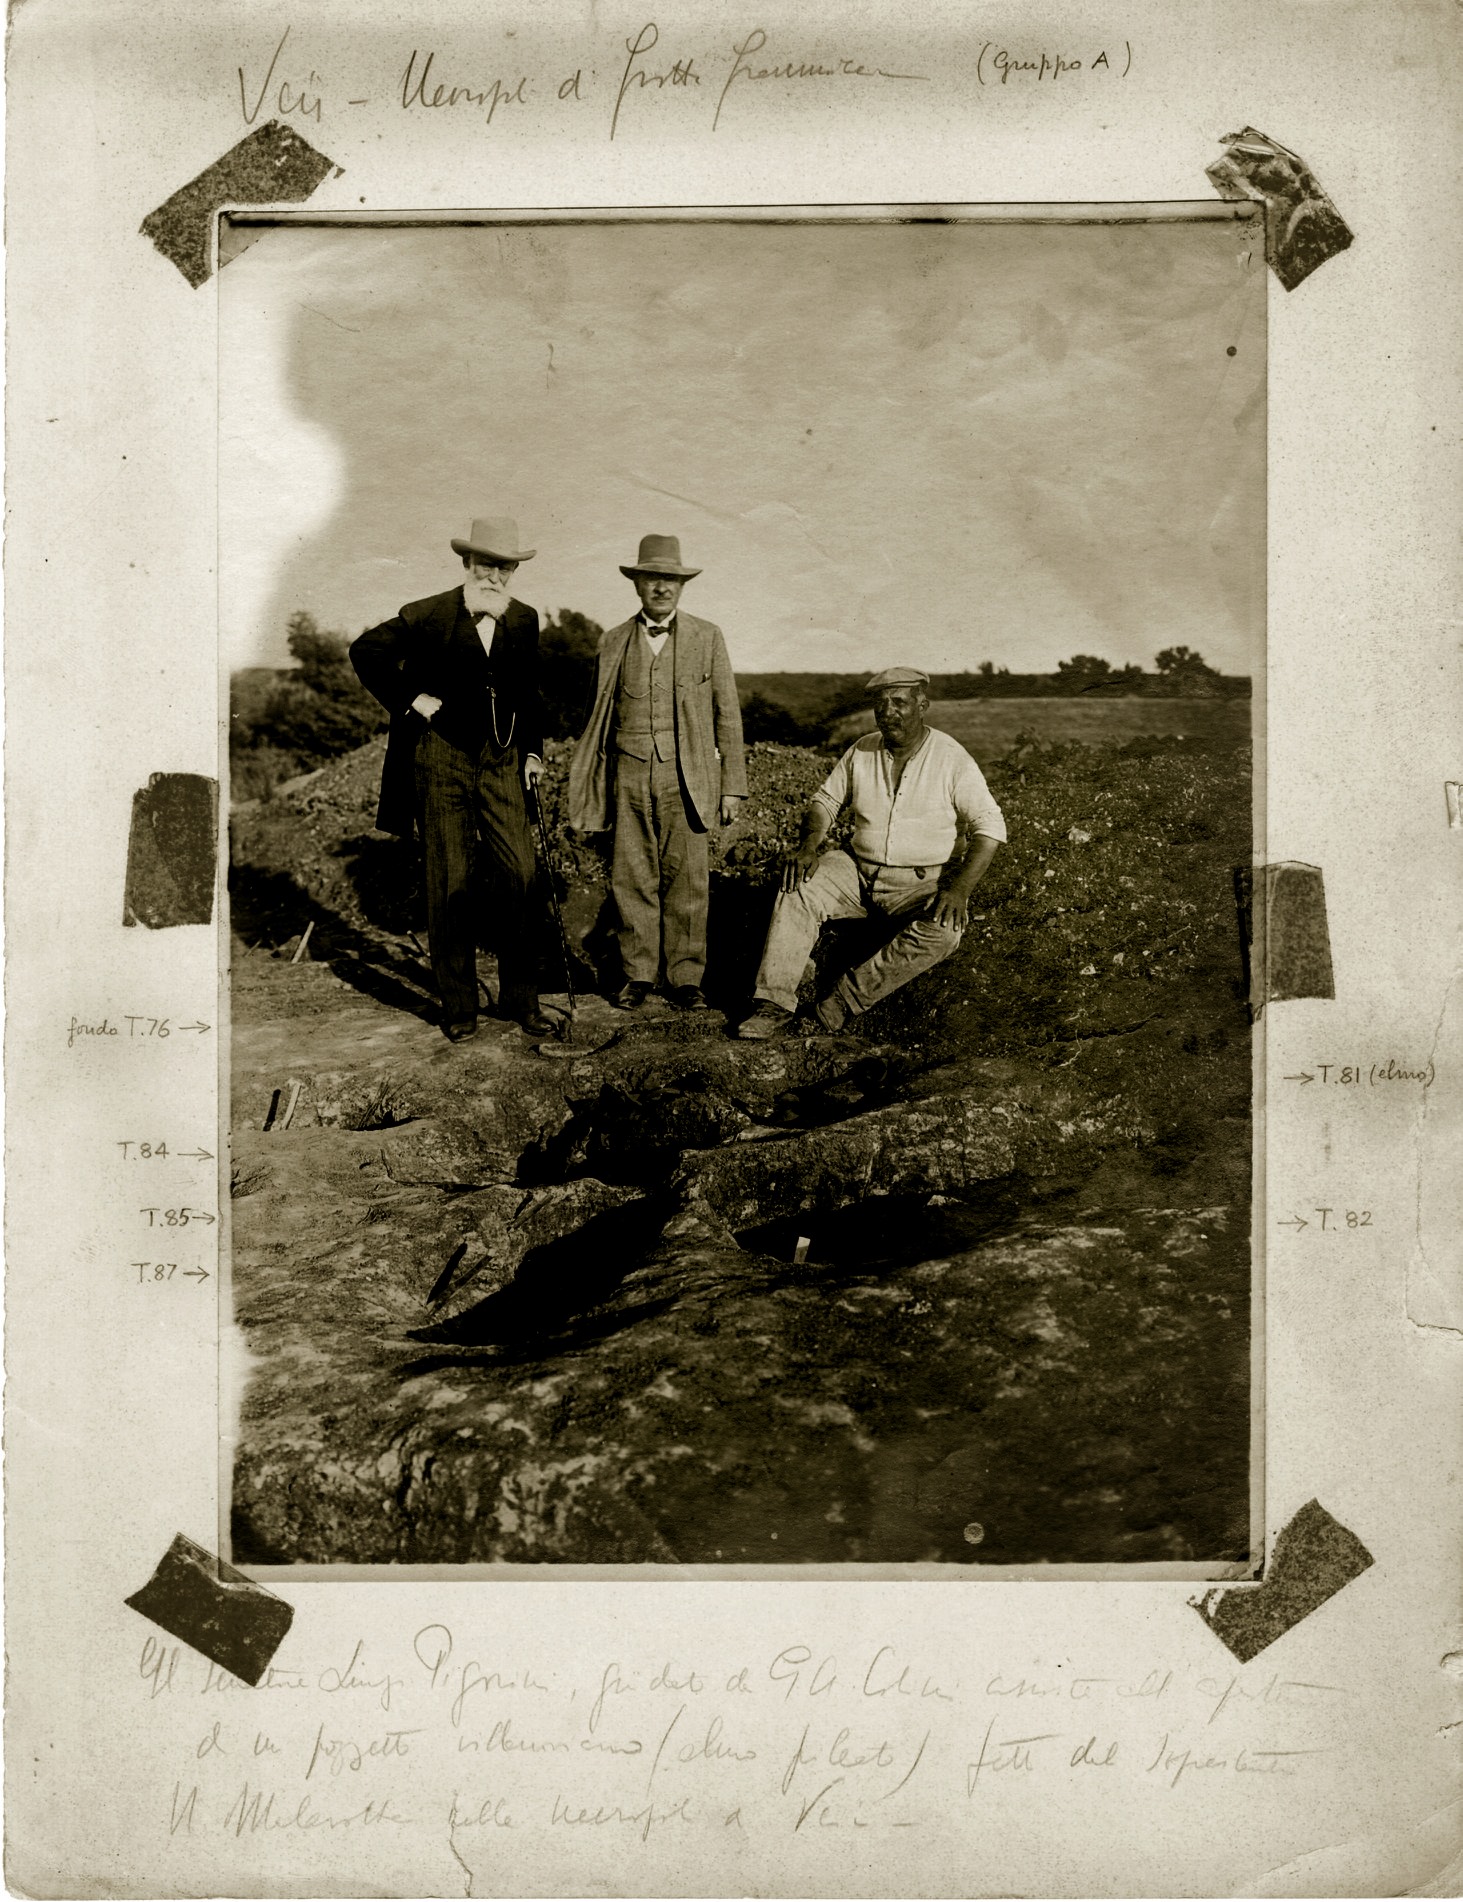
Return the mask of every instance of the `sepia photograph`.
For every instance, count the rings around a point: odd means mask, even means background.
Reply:
[[[230,1557],[242,1566],[825,1568],[830,1576],[1061,1567],[1239,1577],[1258,1559],[1258,1255],[1251,1236],[1254,1038],[1245,937],[1265,671],[1266,273],[1252,207],[1223,203],[891,213],[236,220],[219,286],[219,587],[230,857],[224,998],[230,1158],[223,1462]]]
[[[1457,721],[1463,391],[1440,372],[1463,305],[1457,244],[1458,7],[1264,5],[993,18],[964,7],[589,7],[114,5],[15,7],[7,46],[6,1007],[6,1887],[32,1896],[1287,1896],[1440,1894],[1457,1885],[1460,1511],[1441,1447],[1459,1440],[1463,1323]]]

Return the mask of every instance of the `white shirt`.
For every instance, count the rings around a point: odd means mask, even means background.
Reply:
[[[955,850],[958,827],[1003,842],[1007,835],[1003,816],[972,756],[952,736],[932,727],[916,752],[905,763],[897,792],[894,785],[894,760],[877,731],[863,736],[847,750],[812,799],[833,819],[851,802],[854,816],[852,850],[859,859],[888,865],[936,867],[948,861]]]
[[[658,658],[672,632],[673,616],[661,622],[652,622],[642,615],[639,620],[641,632],[653,655]]]

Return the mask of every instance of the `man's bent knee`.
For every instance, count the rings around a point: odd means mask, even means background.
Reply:
[[[963,932],[961,927],[941,924],[932,919],[921,919],[909,928],[909,936],[923,947],[941,958],[950,955],[962,942]]]
[[[788,910],[798,912],[821,925],[828,920],[829,909],[822,894],[818,891],[811,880],[806,880],[789,891],[779,891],[774,906],[774,920],[781,913]]]

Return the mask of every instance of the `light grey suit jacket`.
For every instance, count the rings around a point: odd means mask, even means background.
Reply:
[[[713,624],[678,611],[674,644],[674,690],[676,747],[681,776],[696,815],[707,830],[718,823],[722,796],[746,796],[747,786],[738,690],[721,631]],[[569,817],[571,826],[582,832],[603,832],[612,826],[611,756],[613,751],[616,690],[628,642],[637,630],[637,618],[608,630],[600,640],[595,696],[589,721],[575,748],[569,778]]]

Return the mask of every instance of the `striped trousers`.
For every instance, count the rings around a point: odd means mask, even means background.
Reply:
[[[497,951],[500,977],[498,1014],[519,1019],[538,1008],[536,865],[516,750],[487,745],[475,756],[453,745],[429,728],[418,743],[415,762],[417,795],[424,850],[428,942],[434,979],[446,1022],[475,1021],[480,1008],[475,954],[480,942],[490,942]]]

